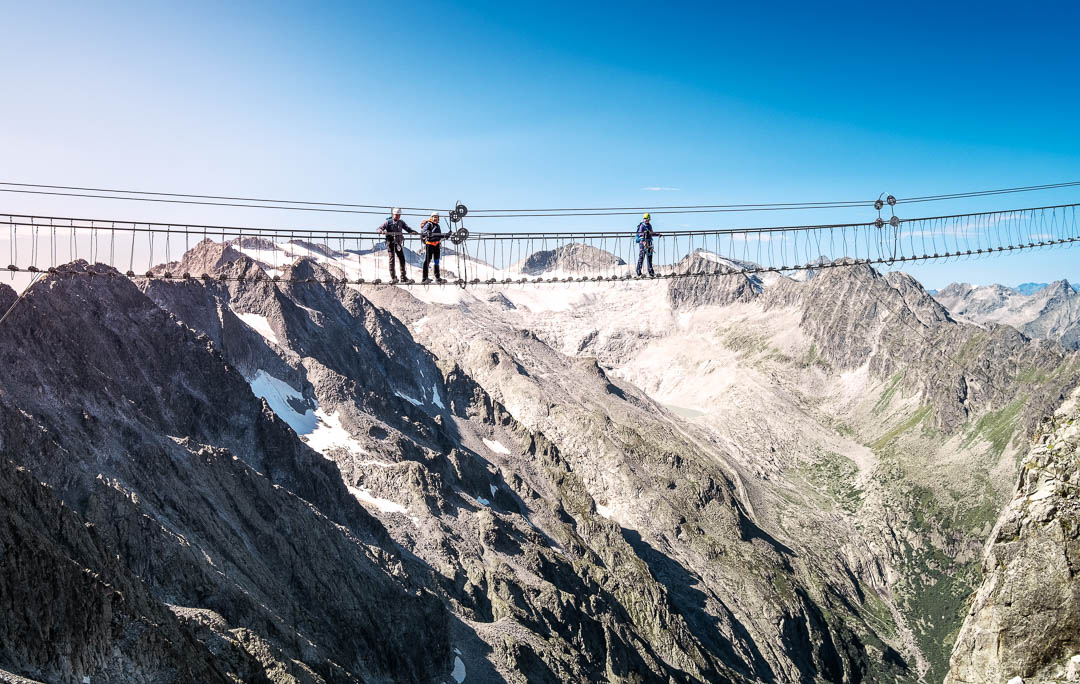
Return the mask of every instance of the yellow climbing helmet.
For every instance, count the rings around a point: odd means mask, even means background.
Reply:
[[[651,219],[651,215],[649,213],[645,213],[643,216],[643,220],[649,220]]]

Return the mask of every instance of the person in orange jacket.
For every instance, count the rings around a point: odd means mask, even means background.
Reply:
[[[429,218],[421,225],[420,235],[426,247],[426,253],[423,268],[423,283],[430,283],[429,272],[429,266],[433,261],[435,280],[441,284],[445,282],[440,273],[441,240],[445,236],[440,227],[440,217],[438,212],[433,212]]]

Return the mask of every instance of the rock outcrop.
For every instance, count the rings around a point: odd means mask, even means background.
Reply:
[[[576,274],[600,271],[607,268],[626,264],[624,260],[602,249],[580,243],[570,243],[551,250],[538,251],[526,258],[520,265],[521,273],[531,276],[543,275],[553,272]]]
[[[905,372],[905,382],[935,409],[933,418],[945,434],[952,434],[971,417],[990,409],[999,409],[1015,398],[1013,385],[1016,378],[1061,376],[1060,381],[1033,387],[1034,401],[1028,403],[1021,423],[1028,432],[1045,414],[1064,399],[1063,393],[1080,379],[1080,371],[1068,364],[1061,348],[1051,343],[1032,344],[1021,334],[1009,326],[990,326],[984,330],[970,325],[955,325],[948,311],[907,274],[895,272],[884,275],[867,266],[826,269],[808,282],[781,281],[764,300],[767,306],[801,306],[803,327],[816,341],[821,354],[839,368],[854,369],[868,362],[870,372],[884,379]]]
[[[672,282],[668,289],[667,295],[672,307],[676,309],[709,305],[720,305],[750,301],[762,291],[761,281],[757,277],[739,273],[731,266],[717,259],[710,253],[699,250],[685,257],[675,268],[676,272],[693,274],[693,277],[681,278]]]
[[[1014,498],[1003,510],[989,538],[982,561],[983,581],[973,599],[953,652],[946,684],[1013,681],[1016,676],[1025,682],[1080,681],[1080,409],[1075,396],[1044,425],[1036,443],[1021,464],[1021,474]]]

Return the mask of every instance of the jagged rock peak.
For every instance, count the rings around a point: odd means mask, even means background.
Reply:
[[[322,265],[317,263],[314,259],[307,257],[301,257],[297,261],[283,269],[282,279],[287,280],[292,280],[305,281],[309,280],[322,282],[334,278],[335,274]]]
[[[833,311],[848,320],[846,324],[868,323],[880,315],[897,316],[912,314],[924,325],[951,320],[947,310],[925,291],[918,281],[901,271],[884,274],[866,264],[854,264],[839,268],[822,269],[815,277],[804,282],[782,279],[770,292],[773,303],[801,303],[811,316],[819,316],[823,310]]]
[[[539,251],[529,256],[522,262],[521,269],[525,275],[537,275],[554,270],[569,272],[586,272],[594,269],[625,265],[626,261],[609,252],[589,245],[579,243],[570,243],[551,250]]]
[[[763,289],[762,281],[757,276],[739,272],[745,268],[746,264],[731,261],[704,250],[699,249],[686,256],[677,267],[677,272],[694,274],[700,277],[685,277],[674,280],[668,290],[668,299],[673,307],[679,309],[707,305],[721,305],[749,301],[757,296]]]
[[[261,237],[240,237],[230,240],[228,244],[233,245],[240,249],[260,250],[273,251],[278,249],[277,244],[269,239]]]
[[[18,296],[16,292],[10,287],[5,284],[0,283],[0,316],[4,312],[12,305]]]
[[[255,261],[233,247],[231,243],[220,243],[206,237],[185,253],[179,261],[156,266],[152,271],[156,274],[167,272],[174,274],[189,273],[195,278],[205,274],[217,276],[222,274],[232,276],[253,275],[256,270],[261,271]]]
[[[937,296],[942,297],[957,297],[966,295],[968,293],[973,289],[971,284],[964,282],[966,283],[952,283],[938,291]]]
[[[759,267],[755,263],[726,258],[704,249],[698,248],[689,254],[680,261],[677,271],[697,273],[701,272],[712,273],[723,273],[739,271]]]

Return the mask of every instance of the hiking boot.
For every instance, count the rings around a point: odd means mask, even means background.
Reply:
[[[410,284],[408,283],[413,283],[414,281],[405,276],[402,276],[401,281],[403,283]]]
[[[447,281],[441,277],[437,277],[435,281],[439,284],[446,284]]]
[[[397,284],[399,281],[399,279],[395,276],[391,276],[390,283],[391,284]]]
[[[655,278],[656,276],[657,275],[653,272],[649,272],[649,277],[651,278]]]
[[[429,284],[433,281],[429,278],[426,277],[422,279],[421,284]]]

